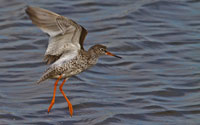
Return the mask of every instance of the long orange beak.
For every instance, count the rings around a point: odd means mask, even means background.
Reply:
[[[115,55],[107,51],[106,54],[107,55],[116,57],[121,59],[122,57]]]

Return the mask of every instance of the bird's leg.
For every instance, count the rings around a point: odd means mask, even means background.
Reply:
[[[62,89],[63,86],[66,81],[66,79],[64,79],[62,83],[59,87],[60,90],[66,100],[68,104],[70,114],[71,118],[73,114],[73,109],[72,105],[67,97]]]
[[[62,75],[60,75],[60,76],[56,81],[54,85],[54,89],[53,96],[51,103],[48,109],[48,113],[49,113],[51,109],[55,102],[55,98],[57,85],[59,81],[62,77]]]

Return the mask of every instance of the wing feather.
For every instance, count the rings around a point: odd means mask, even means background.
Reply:
[[[55,13],[41,8],[33,7],[27,7],[26,12],[29,16],[33,23],[34,24],[38,26],[42,31],[50,35],[49,42],[47,49],[44,56],[44,61],[45,61],[49,64],[54,62],[60,58],[63,53],[69,53],[69,54],[75,51],[79,51],[80,49],[84,49],[83,47],[83,43],[85,38],[87,34],[87,30],[72,20],[66,17],[59,15]]]

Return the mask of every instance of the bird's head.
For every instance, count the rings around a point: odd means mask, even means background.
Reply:
[[[92,50],[99,56],[107,55],[112,56],[119,58],[121,58],[121,57],[111,53],[112,52],[107,51],[107,47],[103,45],[97,44],[98,45],[94,45],[93,48],[92,46],[90,50]]]

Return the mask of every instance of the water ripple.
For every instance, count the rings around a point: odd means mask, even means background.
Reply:
[[[0,17],[0,70],[0,124],[47,124],[102,125],[112,124],[119,125],[144,124],[148,125],[163,124],[200,124],[199,120],[200,108],[200,94],[199,79],[200,59],[199,55],[200,45],[199,41],[200,17],[200,2],[196,0],[168,1],[156,0],[129,0],[116,2],[112,0],[104,1],[67,1],[63,0],[53,1],[44,0],[39,2],[31,0],[9,0],[11,1],[2,0],[0,6],[0,11],[2,15]],[[103,44],[107,46],[109,51],[122,57],[122,59],[106,56],[100,58],[97,65],[91,68],[87,71],[69,79],[66,83],[63,89],[74,107],[74,116],[70,117],[67,103],[58,88],[56,95],[55,104],[50,113],[48,115],[47,110],[52,98],[55,80],[50,80],[38,85],[35,84],[47,67],[42,61],[44,53],[48,43],[48,36],[33,25],[24,11],[27,5],[42,7],[71,18],[82,25],[89,31],[85,43],[85,49],[95,44]]]

